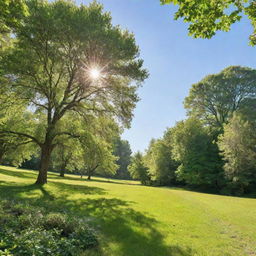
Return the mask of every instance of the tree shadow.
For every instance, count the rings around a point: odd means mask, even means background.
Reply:
[[[0,184],[0,200],[5,199],[14,200],[18,202],[23,202],[31,206],[37,206],[42,207],[49,212],[64,212],[73,217],[87,217],[91,221],[93,225],[98,225],[101,234],[103,246],[107,247],[113,242],[118,245],[118,256],[188,256],[193,255],[192,249],[181,246],[176,246],[167,245],[164,241],[164,235],[158,229],[159,224],[157,220],[132,208],[133,202],[123,200],[116,198],[107,198],[103,197],[97,198],[92,198],[72,199],[72,193],[81,193],[89,195],[102,195],[107,194],[105,190],[100,188],[81,185],[66,184],[52,181],[54,189],[54,196],[49,186],[31,185],[17,185],[7,182]],[[38,196],[38,191],[41,191],[41,195]],[[34,193],[37,197],[33,197]]]
[[[0,173],[7,176],[22,178],[36,178],[36,173],[32,172],[31,173],[29,172],[23,172],[21,169],[20,171],[18,170],[12,171],[5,169],[0,168]]]
[[[26,204],[32,207],[42,207],[48,212],[64,212],[70,216],[76,218],[83,217],[88,217],[88,221],[97,226],[100,234],[102,244],[104,248],[110,248],[110,255],[127,256],[186,256],[195,255],[191,248],[188,248],[182,245],[168,245],[165,241],[165,234],[160,231],[160,223],[154,218],[145,213],[137,211],[133,208],[134,202],[122,200],[118,198],[109,198],[105,189],[93,186],[87,186],[91,183],[81,184],[69,184],[61,182],[61,179],[51,180],[50,185],[42,186],[34,184],[21,185],[13,182],[6,181],[0,182],[0,200],[12,200]],[[17,171],[11,171],[0,169],[0,173],[11,176],[23,178],[32,178],[36,175],[30,175],[30,173],[24,173]],[[78,198],[73,199],[71,195],[79,195]],[[100,182],[96,178],[95,182]],[[110,246],[114,244],[113,248]]]
[[[256,199],[256,191],[246,194],[242,195],[226,194],[216,192],[212,191],[207,191],[196,187],[186,186],[179,186],[171,187],[170,187],[165,186],[160,188],[163,188],[171,190],[186,191],[187,191],[199,194],[211,195],[215,196],[224,197],[234,197],[244,199],[242,198],[249,199]]]
[[[127,181],[124,182],[120,181],[116,181],[112,179],[107,179],[106,177],[104,181],[104,179],[98,179],[92,178],[89,180],[86,179],[86,181],[91,182],[107,183],[113,184],[128,185],[133,185],[137,186],[141,184],[128,183]]]
[[[80,181],[91,182],[108,183],[116,184],[127,185],[141,185],[139,184],[129,183],[129,180],[124,181],[120,180],[115,180],[112,178],[110,179],[102,177],[99,177],[103,179],[101,179],[93,178],[93,177],[89,180],[88,180],[85,175],[82,179],[78,174],[76,178],[75,175],[76,174],[71,174],[75,177],[72,177],[65,175],[65,177],[60,177],[59,175],[55,177],[56,176],[48,178],[50,179],[53,178],[59,180],[69,180]],[[71,175],[70,173],[69,175]]]
[[[60,191],[62,191],[62,193],[79,193],[89,195],[102,195],[106,194],[106,193],[105,189],[97,187],[92,186],[88,186],[85,184],[80,184],[82,185],[76,184],[70,184],[53,181],[51,181],[51,184],[55,184],[53,185]]]

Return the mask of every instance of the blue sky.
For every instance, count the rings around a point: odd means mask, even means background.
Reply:
[[[133,151],[143,151],[148,145],[151,138],[158,138],[162,136],[167,127],[173,126],[175,122],[185,118],[186,114],[183,104],[184,98],[188,95],[191,85],[199,81],[208,74],[219,72],[226,67],[232,65],[238,65],[256,68],[256,49],[248,45],[248,38],[252,30],[250,23],[246,18],[239,23],[232,26],[232,30],[228,33],[220,32],[213,38],[209,40],[205,39],[194,39],[188,36],[187,25],[180,20],[178,21],[173,21],[173,15],[176,9],[173,5],[160,6],[159,0],[100,0],[106,11],[110,11],[112,15],[114,24],[119,24],[135,34],[136,42],[140,47],[141,53],[141,57],[145,62],[145,67],[149,70],[150,76],[139,91],[139,95],[141,99],[134,112],[134,118],[130,129],[125,131],[122,137],[130,142],[131,147]],[[83,0],[77,0],[77,3],[82,3],[87,4],[91,1]]]

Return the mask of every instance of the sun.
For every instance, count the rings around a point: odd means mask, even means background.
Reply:
[[[101,77],[101,73],[99,69],[97,68],[92,68],[89,70],[89,74],[92,80],[96,80],[100,78]]]

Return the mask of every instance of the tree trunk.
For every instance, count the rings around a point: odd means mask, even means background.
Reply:
[[[99,165],[96,165],[94,168],[88,171],[88,178],[86,179],[91,180],[91,177],[96,169],[97,169]]]
[[[0,152],[0,166],[2,163],[4,153]]]
[[[41,158],[39,172],[37,179],[36,184],[38,184],[42,185],[47,183],[47,173],[49,168],[51,155],[52,149],[52,145],[50,144],[43,144],[41,148]]]
[[[65,166],[62,166],[60,170],[60,177],[64,177],[65,175]]]

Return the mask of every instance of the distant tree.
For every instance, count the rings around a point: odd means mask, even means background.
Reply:
[[[241,20],[244,13],[251,21],[254,31],[250,38],[252,44],[255,45],[256,41],[256,6],[255,1],[251,0],[212,0],[214,1],[206,0],[160,0],[162,4],[167,4],[172,3],[179,6],[179,8],[175,15],[175,19],[183,18],[184,22],[190,23],[188,30],[189,30],[189,34],[197,38],[199,37],[204,38],[210,38],[216,34],[216,32],[220,30],[225,31],[230,31],[231,25]]]
[[[151,178],[151,179],[155,184],[160,185],[170,185],[175,183],[175,172],[177,168],[177,164],[175,160],[172,158],[171,149],[167,142],[163,139],[159,139],[157,140],[152,140],[146,153],[145,158],[145,162],[147,167],[148,167]]]
[[[255,84],[256,76],[256,70],[249,68],[233,66],[225,69],[221,72],[217,74],[207,76],[200,82],[192,86],[189,96],[185,100],[185,108],[187,109],[190,116],[196,116],[208,124],[221,127],[225,123],[227,122],[229,117],[231,117],[233,112],[249,106],[250,108],[253,102],[255,105],[256,93],[256,88]]]
[[[176,173],[179,180],[184,180],[187,184],[192,185],[200,185],[219,188],[222,183],[223,177],[222,162],[217,145],[213,140],[213,137],[198,119],[192,118],[177,123],[173,130],[173,154],[177,161],[181,163]]]
[[[77,165],[79,160],[80,160],[80,155],[81,147],[78,140],[69,138],[69,139],[62,142],[57,145],[53,152],[52,157],[52,163],[53,169],[59,171],[60,175],[60,177],[64,177],[67,170],[68,171],[74,171],[74,169]]]
[[[232,118],[229,123],[224,126],[224,134],[221,135],[218,143],[220,148],[223,152],[223,155],[226,161],[224,168],[227,179],[230,181],[232,186],[236,193],[243,194],[250,185],[254,184],[256,189],[256,130],[255,126],[244,117],[239,114],[235,114]]]
[[[93,175],[97,174],[103,176],[113,176],[115,173],[118,167],[116,164],[116,158],[113,154],[112,149],[112,145],[107,143],[96,137],[92,137],[89,142],[88,138],[87,138],[83,141],[81,141],[82,145],[82,155],[83,163],[79,169],[82,177],[82,175],[86,175],[88,176],[88,180],[90,180]]]
[[[128,165],[130,164],[132,151],[131,150],[129,142],[125,140],[123,140],[119,137],[116,137],[114,141],[114,149],[113,154],[119,159],[115,162],[118,166],[117,173],[116,171],[115,177],[121,179],[129,179],[130,177],[130,175],[128,171]]]
[[[148,169],[145,165],[144,161],[143,160],[143,155],[139,152],[138,152],[132,157],[130,165],[129,164],[128,169],[132,178],[138,180],[140,180],[143,185],[149,185],[150,181],[150,177],[149,174]]]
[[[43,184],[47,182],[47,173],[49,166],[52,152],[59,142],[72,134],[65,129],[64,124],[60,127],[61,120],[70,112],[74,117],[96,115],[104,115],[114,117],[124,126],[129,126],[132,116],[132,112],[138,100],[136,92],[138,86],[147,76],[147,72],[142,67],[143,61],[138,58],[139,52],[133,34],[122,30],[117,26],[112,26],[110,14],[102,12],[103,7],[94,2],[88,7],[83,5],[79,7],[69,1],[60,0],[52,2],[40,0],[27,1],[30,13],[15,30],[16,40],[14,46],[1,60],[1,68],[4,77],[12,77],[12,82],[8,88],[9,91],[16,93],[16,99],[22,99],[27,100],[27,105],[34,114],[31,118],[35,121],[40,114],[40,120],[35,127],[35,131],[31,133],[18,131],[12,128],[3,131],[20,137],[29,138],[41,148],[41,162],[36,183]]]

